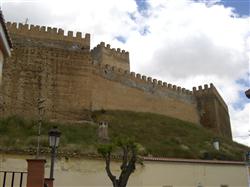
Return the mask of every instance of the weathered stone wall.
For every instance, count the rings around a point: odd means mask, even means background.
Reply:
[[[91,92],[89,84],[90,63],[91,61],[89,50],[85,50],[89,45],[80,48],[75,45],[75,43],[67,40],[46,39],[34,36],[28,32],[19,32],[11,28],[10,31],[14,46],[12,57],[7,59],[7,60],[3,67],[3,95],[4,101],[2,109],[2,115],[7,116],[16,114],[32,118],[37,117],[38,111],[38,98],[45,98],[44,109],[45,112],[44,117],[51,119],[62,119],[66,118],[71,119],[82,119],[85,110],[89,109],[90,105],[90,98]]]
[[[218,134],[224,135],[224,136],[232,138],[230,122],[230,119],[227,106],[221,97],[216,89],[211,83],[209,88],[207,84],[205,85],[203,90],[201,86],[199,86],[198,91],[194,86],[193,91],[193,92],[196,97],[198,103],[197,107],[200,112],[201,120],[200,119],[201,124],[207,128],[212,130]]]
[[[76,120],[85,119],[85,110],[113,109],[128,110],[146,112],[153,112],[167,115],[195,123],[199,123],[199,117],[196,108],[196,101],[191,92],[172,85],[153,80],[132,72],[131,74],[123,69],[101,64],[93,65],[88,47],[90,44],[82,43],[87,46],[80,47],[70,40],[64,40],[58,39],[56,34],[53,38],[42,38],[38,32],[46,33],[50,31],[40,31],[34,30],[35,34],[31,34],[32,32],[31,27],[21,25],[17,29],[15,24],[8,24],[10,27],[10,32],[14,45],[14,49],[12,57],[8,59],[4,67],[4,79],[3,92],[4,101],[2,113],[5,116],[16,114],[29,117],[37,117],[38,111],[37,101],[39,97],[45,99],[44,108],[44,117],[48,119],[60,119],[58,120],[71,119]],[[127,53],[117,50],[116,54],[120,53],[124,57],[128,57]],[[103,43],[99,46],[104,47]]]
[[[142,112],[152,112],[161,114],[196,123],[199,123],[199,119],[198,112],[196,108],[196,102],[195,98],[190,91],[165,83],[161,81],[154,80],[150,77],[142,76],[133,72],[124,71],[115,67],[111,67],[107,64],[106,66],[96,67],[96,76],[93,76],[94,81],[92,99],[92,110],[109,109],[113,109],[128,110]]]

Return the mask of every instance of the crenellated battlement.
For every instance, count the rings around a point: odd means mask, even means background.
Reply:
[[[127,59],[126,60],[130,59],[129,58],[129,52],[124,50],[122,50],[119,48],[111,48],[111,45],[110,44],[106,44],[105,46],[105,42],[100,42],[100,44],[99,44],[91,50],[91,52],[102,50],[102,49],[109,53],[109,55],[111,55],[115,57]],[[129,63],[128,60],[127,63]]]
[[[213,84],[211,82],[210,84],[210,88],[206,83],[203,88],[201,85],[197,87],[193,87],[193,93],[196,95],[203,95],[209,93],[211,93],[212,89],[215,88]]]
[[[99,44],[91,50],[91,54],[94,61],[94,64],[104,64],[104,65],[108,64],[115,67],[120,68],[124,70],[130,70],[129,56],[129,52],[119,49],[121,48],[114,49],[116,48],[111,48],[111,46],[112,45],[108,44],[106,46],[104,42],[102,42]]]
[[[228,111],[228,108],[225,102],[215,87],[211,82],[209,86],[206,84],[204,85],[204,89],[202,86],[198,86],[198,90],[196,87],[193,87],[193,92],[195,96],[202,97],[207,97],[212,94],[216,96],[216,97],[224,108]]]
[[[76,32],[75,37],[73,31],[68,31],[66,36],[63,29],[59,28],[55,28],[42,26],[36,25],[31,25],[19,23],[12,22],[7,22],[7,27],[10,33],[10,34],[14,34],[19,35],[31,37],[44,39],[57,40],[62,41],[71,42],[79,44],[86,49],[90,49],[90,34],[87,33],[83,36],[81,32]]]
[[[101,69],[102,72],[105,72],[111,74],[117,74],[123,77],[125,77],[135,82],[135,83],[142,84],[156,88],[168,91],[175,92],[176,94],[187,95],[193,95],[193,92],[187,89],[183,88],[180,87],[180,86],[169,84],[171,83],[163,82],[162,80],[158,80],[151,77],[147,77],[146,75],[141,75],[140,73],[130,72],[126,70],[120,69],[122,68],[117,68],[116,66],[112,66],[108,64],[98,64],[97,67]]]

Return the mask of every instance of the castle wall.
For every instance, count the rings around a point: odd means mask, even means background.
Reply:
[[[3,64],[3,79],[2,90],[0,93],[0,116],[20,115],[30,118],[38,118],[38,99],[46,99],[43,104],[44,110],[44,118],[51,120],[80,120],[88,118],[89,111],[104,109],[137,111],[140,112],[149,112],[161,114],[202,125],[212,130],[217,133],[231,138],[231,132],[230,123],[227,106],[213,85],[209,88],[205,84],[205,88],[193,89],[193,92],[180,87],[129,71],[129,56],[128,52],[118,50],[110,49],[110,45],[106,45],[102,42],[90,52],[90,35],[86,34],[84,39],[79,32],[74,37],[72,31],[65,36],[63,30],[55,28],[26,25],[11,23],[7,23],[14,46],[12,57],[6,59],[6,63]]]
[[[163,83],[154,79],[150,78],[143,77],[139,74],[135,75],[135,72],[130,73],[117,68],[106,65],[105,67],[97,67],[94,78],[95,82],[93,89],[92,100],[92,110],[108,109],[112,109],[127,110],[141,112],[150,112],[157,113],[173,117],[198,124],[199,122],[199,118],[198,113],[196,107],[196,101],[194,97],[190,91],[174,86],[170,84]]]
[[[227,106],[224,101],[221,97],[216,89],[211,83],[209,88],[206,84],[203,90],[201,86],[200,85],[198,90],[195,88],[193,88],[193,92],[196,97],[198,105],[197,104],[198,109],[200,112],[201,119],[200,120],[201,124],[207,128],[212,130],[218,134],[228,137],[232,138],[230,122],[230,119]]]
[[[92,110],[109,109],[128,110],[142,112],[152,112],[167,115],[190,122],[199,123],[199,117],[196,108],[196,100],[190,91],[155,80],[133,73],[129,73],[128,68],[123,69],[115,64],[115,68],[108,65],[103,65],[104,61],[96,65],[92,64],[93,61],[87,48],[89,45],[84,41],[85,48],[81,48],[75,44],[80,42],[72,43],[72,38],[63,40],[59,38],[58,33],[46,38],[47,34],[52,31],[47,28],[45,32],[41,27],[19,25],[18,29],[15,24],[8,24],[10,28],[10,32],[14,45],[13,56],[8,59],[4,67],[4,79],[3,92],[4,101],[2,113],[5,116],[17,114],[31,118],[37,118],[38,114],[38,98],[45,99],[44,105],[44,117],[51,120],[62,120],[66,119],[73,120],[80,120],[86,118],[86,110]],[[123,58],[128,60],[128,53],[118,50],[114,52],[102,42],[97,49],[104,49],[104,53],[108,51],[121,59]],[[36,28],[41,30],[33,30]],[[112,55],[108,53],[106,56]]]
[[[3,116],[16,115],[20,115],[31,118],[37,117],[38,113],[38,99],[41,98],[45,99],[44,105],[44,117],[50,119],[73,119],[78,120],[83,118],[86,110],[88,110],[90,106],[91,94],[89,78],[88,74],[91,60],[89,53],[86,49],[76,48],[74,44],[72,45],[71,41],[63,41],[51,39],[44,39],[28,36],[22,32],[17,34],[14,32],[10,32],[14,46],[14,50],[11,58],[8,58],[3,68],[3,97],[4,103],[1,112]]]
[[[107,64],[111,66],[114,66],[121,69],[125,70],[130,71],[129,53],[124,50],[121,50],[119,47],[118,49],[112,48],[112,50],[109,44],[106,45],[106,47],[104,42],[102,42],[98,45],[92,51],[91,49],[91,54],[95,65],[96,64],[100,64],[104,65]]]

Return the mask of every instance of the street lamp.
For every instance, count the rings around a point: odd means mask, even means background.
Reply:
[[[248,176],[248,183],[249,187],[250,187],[250,150],[249,152],[247,152],[246,157],[246,161]],[[246,92],[245,90],[245,94],[248,99],[250,99],[250,90],[249,88]]]
[[[250,151],[248,151],[245,156],[245,160],[247,169],[248,179],[248,183],[249,187],[250,187]]]
[[[245,91],[246,96],[250,99],[250,89],[246,90],[248,91]]]
[[[50,175],[50,179],[53,179],[54,168],[54,164],[56,156],[56,150],[59,144],[61,133],[57,128],[55,125],[49,132],[48,134],[49,136],[49,145],[51,149],[51,162]]]
[[[218,152],[220,148],[220,143],[218,138],[214,138],[213,141],[213,146]]]

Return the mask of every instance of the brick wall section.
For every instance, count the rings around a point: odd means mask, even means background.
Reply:
[[[47,183],[47,187],[53,187],[54,183],[54,179],[46,178],[45,177],[44,182],[46,185]]]
[[[27,183],[27,187],[44,187],[44,173],[45,171],[44,166],[46,161],[42,159],[31,159],[27,160],[28,164],[28,168]]]

